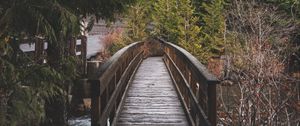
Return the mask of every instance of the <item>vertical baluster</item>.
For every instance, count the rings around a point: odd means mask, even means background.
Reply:
[[[117,73],[115,73],[114,76],[114,85],[113,85],[111,94],[112,96],[112,94],[116,88],[118,83],[117,79],[118,81],[117,77]],[[117,98],[115,102],[114,100],[114,105],[113,103],[114,107],[113,109],[114,113],[113,111],[114,114],[117,110]],[[121,83],[120,85],[122,85]],[[119,69],[120,69],[120,68],[119,67]],[[121,91],[122,91],[122,90],[121,89]],[[116,97],[117,97],[117,96],[116,95]]]

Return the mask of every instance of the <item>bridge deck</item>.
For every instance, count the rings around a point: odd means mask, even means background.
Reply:
[[[119,117],[116,125],[160,125],[158,126],[167,125],[176,125],[181,126],[188,125],[187,119],[184,111],[171,79],[166,67],[161,57],[152,57],[145,59],[142,63],[133,79],[132,83],[129,87],[128,92],[126,97]]]

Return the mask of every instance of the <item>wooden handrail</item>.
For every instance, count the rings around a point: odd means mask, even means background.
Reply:
[[[189,121],[191,125],[206,125],[204,126],[216,125],[216,86],[219,82],[217,78],[212,75],[197,59],[185,50],[173,44],[160,39],[158,39],[159,42],[163,51],[164,60],[172,78],[178,93],[185,108]],[[132,77],[142,60],[144,56],[143,54],[149,51],[145,51],[144,42],[137,42],[127,46],[120,50],[100,67],[94,74],[89,74],[88,79],[90,84],[90,88],[92,101],[92,126],[99,126],[107,125],[107,123],[114,125],[115,122],[127,89]],[[153,39],[153,42],[158,41]],[[158,43],[151,43],[154,44]]]
[[[127,86],[132,75],[134,75],[136,69],[139,65],[143,58],[143,42],[137,42],[129,45],[125,47],[120,50],[115,54],[99,68],[95,74],[89,74],[92,76],[88,76],[89,81],[91,85],[91,94],[92,102],[91,107],[92,111],[91,115],[92,119],[92,126],[102,126],[107,125],[107,122],[112,123],[116,116],[117,109],[121,102]]]
[[[164,60],[179,94],[183,103],[191,125],[211,125],[216,126],[216,86],[219,82],[217,78],[213,75],[192,55],[188,52],[182,48],[174,44],[165,41],[161,39],[157,39],[161,44],[164,51]]]

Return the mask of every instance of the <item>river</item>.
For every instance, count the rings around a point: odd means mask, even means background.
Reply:
[[[71,118],[68,120],[68,124],[71,126],[91,126],[91,119],[89,115],[85,115],[85,116],[73,118]]]

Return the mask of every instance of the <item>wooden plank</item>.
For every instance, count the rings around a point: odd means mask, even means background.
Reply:
[[[170,108],[157,108],[153,109],[147,108],[142,108],[136,109],[129,107],[125,108],[123,108],[122,113],[121,115],[134,114],[132,115],[137,114],[146,114],[144,115],[149,114],[157,115],[159,114],[169,116],[178,115],[185,116],[184,112],[183,112],[182,108],[172,108],[174,109]]]
[[[118,119],[117,125],[127,126],[128,125],[150,125],[169,126],[178,125],[183,126],[188,124],[186,116],[175,89],[172,83],[172,81],[164,63],[163,62],[161,57],[151,57],[144,60],[141,65],[136,74],[130,86]]]
[[[184,124],[172,123],[159,123],[155,124],[151,123],[134,123],[126,124],[128,123],[124,124],[126,123],[120,123],[117,125],[122,126],[150,126],[148,125],[155,126],[181,126]]]
[[[145,104],[147,103],[143,104],[145,106],[154,107],[158,107],[173,106],[180,106],[181,108],[181,103],[174,102],[172,103],[151,103]],[[139,103],[136,104],[132,103],[129,105],[124,105],[127,106],[141,106],[141,104]]]
[[[182,124],[175,123],[171,124],[173,123],[159,123],[155,124],[151,123],[152,124],[148,123],[132,123],[128,124],[120,123],[119,126],[150,126],[148,125],[155,126],[182,126]]]
[[[167,105],[162,105],[160,106],[123,106],[123,109],[151,109],[149,110],[154,109],[152,110],[157,109],[172,109],[172,110],[176,109],[180,109],[183,108],[179,105],[169,105],[165,106]],[[171,108],[169,106],[173,106]]]

